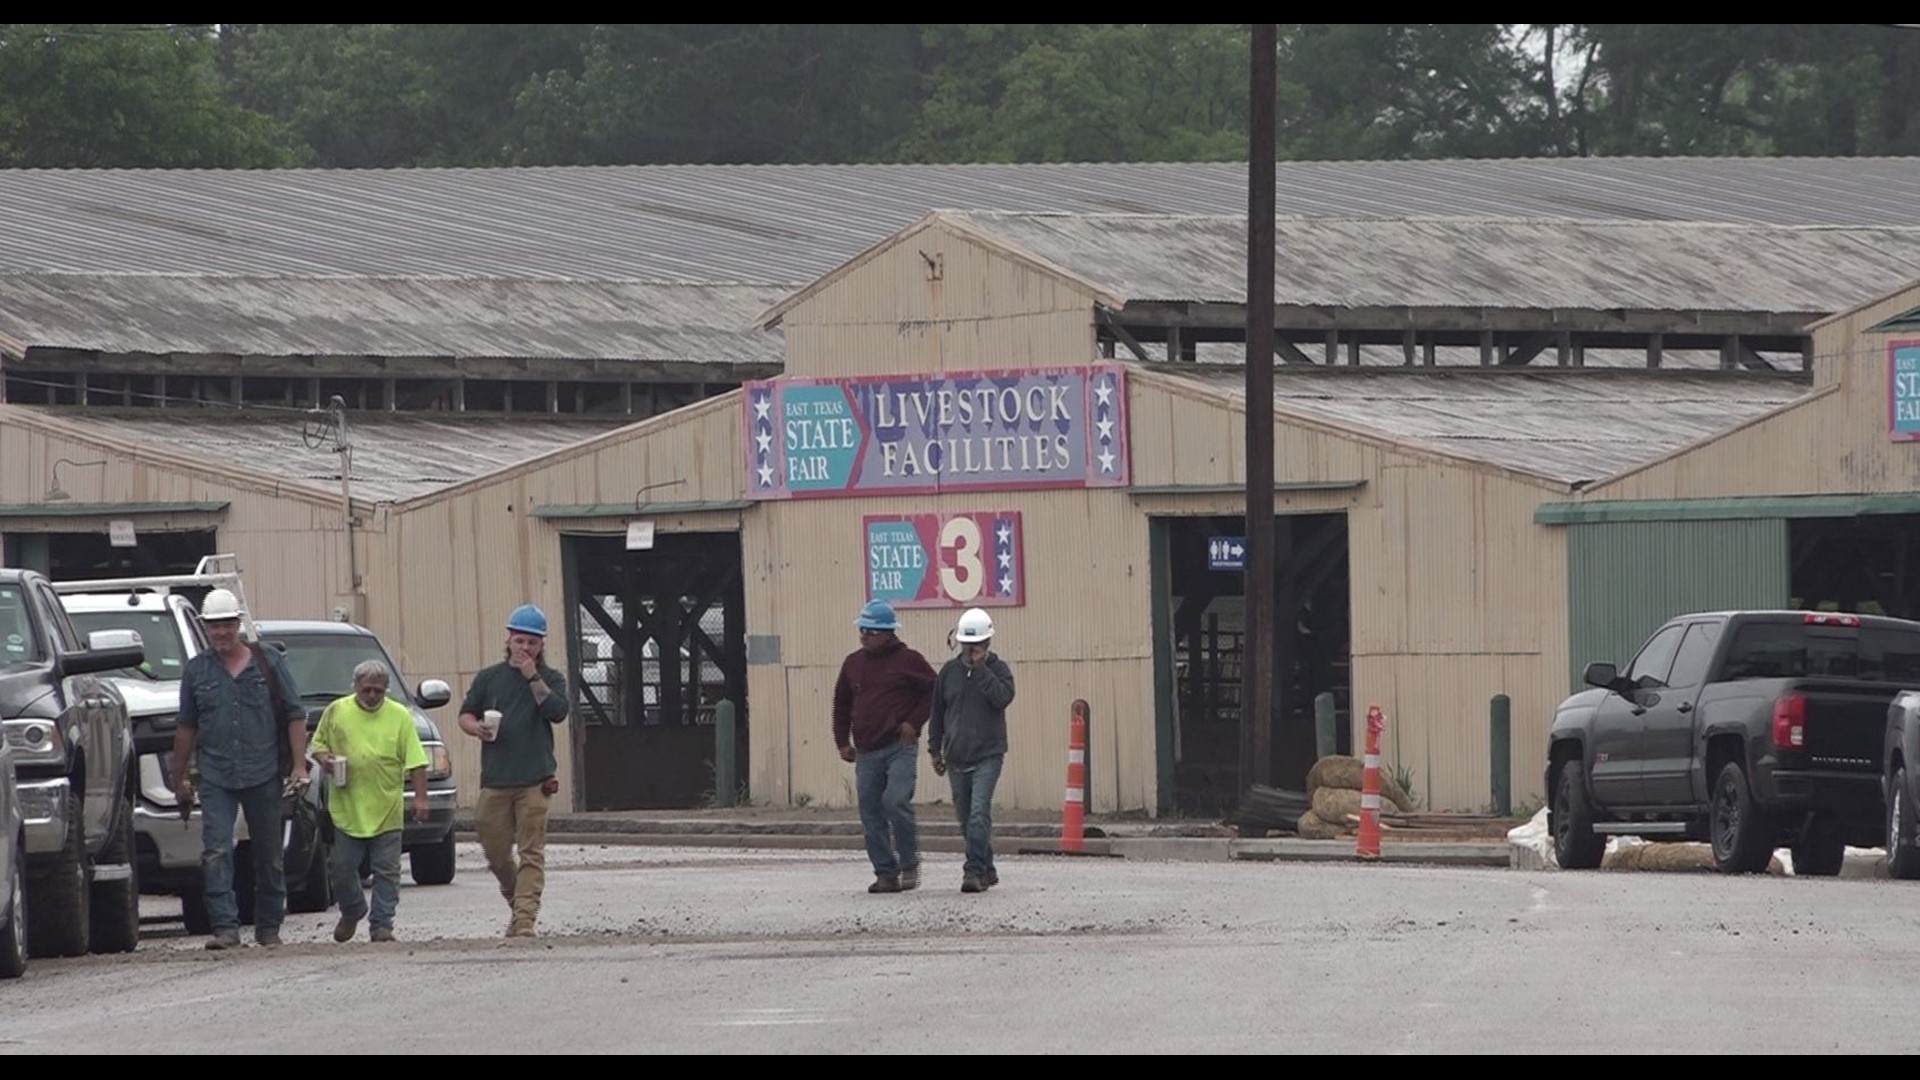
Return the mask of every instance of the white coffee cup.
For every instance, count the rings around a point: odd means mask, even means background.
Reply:
[[[502,712],[490,709],[484,711],[481,721],[481,726],[490,740],[496,736],[502,720]]]
[[[337,788],[344,788],[348,783],[348,759],[343,756],[335,755],[331,761],[330,777],[332,785]]]

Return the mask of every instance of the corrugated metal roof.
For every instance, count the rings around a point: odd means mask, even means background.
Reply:
[[[377,170],[0,170],[0,270],[34,270],[304,274],[464,274],[801,283],[821,275],[933,209],[1245,214],[1244,164],[1122,164],[694,166]],[[1353,217],[1460,215],[1573,219],[1864,225],[1915,224],[1920,200],[1920,158],[1603,158],[1278,163],[1278,210],[1287,215]]]
[[[1776,377],[1722,372],[1710,374],[1640,371],[1395,371],[1351,369],[1279,369],[1275,375],[1275,408],[1377,433],[1398,442],[1425,447],[1573,485],[1603,479],[1795,402],[1808,394],[1805,385]],[[1186,365],[1150,365],[1149,369],[1244,401],[1244,372],[1237,370],[1205,370]]]
[[[1845,227],[1465,219],[1382,220],[1290,218],[1276,223],[1276,303],[1339,307],[1408,306],[1607,310],[1828,312],[1840,310],[1920,277],[1920,227],[1857,226]],[[1246,270],[1245,216],[973,213],[953,217],[1015,248],[1039,256],[1131,301],[1244,302]]]
[[[634,422],[631,417],[524,416],[349,412],[348,429],[353,449],[352,493],[356,501],[394,502],[429,494],[449,485],[527,461]],[[229,461],[302,487],[339,494],[341,457],[332,452],[330,439],[310,443],[304,434],[303,416],[293,411],[217,411],[209,409],[129,409],[21,407],[26,411],[54,416],[81,430],[206,458],[209,463]]]
[[[778,366],[784,361],[782,339],[750,328],[756,315],[786,291],[776,286],[431,277],[0,274],[0,342],[16,355],[33,345],[118,353],[202,353],[243,355],[433,356],[615,360]]]

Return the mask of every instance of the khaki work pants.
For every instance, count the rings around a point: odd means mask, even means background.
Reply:
[[[476,808],[477,830],[490,869],[499,883],[501,894],[512,906],[512,928],[531,930],[537,918],[544,884],[544,853],[550,797],[537,784],[524,787],[482,789]]]

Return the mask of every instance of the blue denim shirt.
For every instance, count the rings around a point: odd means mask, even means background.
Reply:
[[[268,686],[258,666],[252,662],[236,677],[230,676],[218,653],[204,651],[188,662],[182,674],[178,723],[197,732],[200,783],[237,791],[280,779],[278,743],[284,723],[303,716],[298,689],[277,650],[267,646],[262,651],[277,678],[287,717],[274,718]]]

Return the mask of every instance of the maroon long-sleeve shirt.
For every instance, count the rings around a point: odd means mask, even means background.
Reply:
[[[833,728],[836,747],[846,747],[850,740],[856,751],[868,751],[899,741],[898,728],[903,723],[911,724],[917,733],[928,720],[936,674],[921,654],[897,640],[878,652],[859,650],[846,657],[836,683],[833,701]]]

